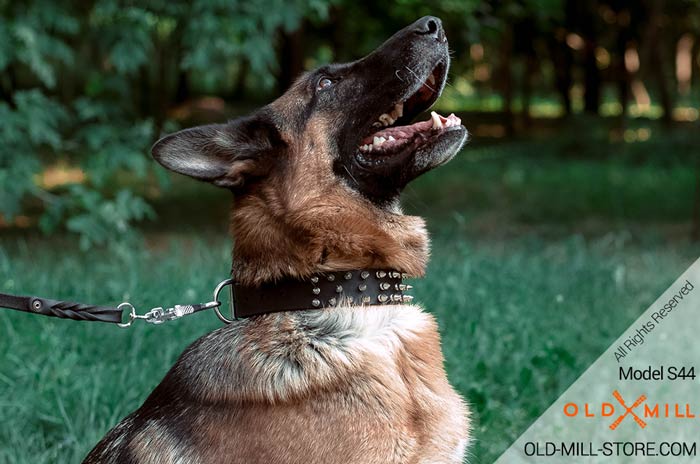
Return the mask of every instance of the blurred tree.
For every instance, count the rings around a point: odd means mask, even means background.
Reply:
[[[661,105],[663,110],[662,119],[667,125],[671,122],[673,104],[671,94],[669,87],[670,81],[667,75],[669,70],[667,49],[669,45],[667,38],[667,28],[664,27],[668,20],[668,16],[664,13],[664,0],[650,0],[647,2],[647,8],[649,12],[648,27],[645,35],[648,42],[649,69],[654,78],[657,87]]]
[[[20,2],[0,0],[0,139],[4,149],[0,155],[0,218],[6,223],[21,214],[36,219],[46,233],[62,227],[80,234],[84,244],[111,243],[111,237],[127,232],[132,223],[153,214],[144,198],[146,180],[153,176],[162,186],[166,176],[149,161],[148,147],[163,131],[175,129],[172,119],[185,120],[198,97],[215,95],[214,105],[223,109],[225,100],[267,100],[288,87],[302,69],[327,61],[343,61],[360,57],[403,26],[428,13],[442,17],[453,53],[451,78],[475,76],[466,87],[479,95],[497,95],[507,133],[528,125],[536,97],[558,95],[564,115],[582,109],[598,114],[607,87],[616,89],[623,122],[631,95],[637,107],[649,112],[653,101],[660,104],[665,121],[672,121],[677,88],[688,118],[698,118],[692,107],[699,94],[700,0],[597,0],[583,3],[571,0],[395,0],[379,4],[344,0],[266,0],[255,3],[241,0],[146,0],[136,3],[124,0],[27,0]],[[683,72],[673,68],[677,46],[684,50]]]
[[[583,59],[584,81],[584,111],[593,114],[598,114],[601,97],[601,76],[598,67],[596,57],[596,50],[598,47],[598,36],[601,34],[597,27],[599,23],[595,20],[598,13],[599,3],[595,0],[584,2],[577,2],[573,0],[568,0],[568,3],[576,5],[576,8],[568,8],[569,14],[573,13],[574,17],[572,22],[574,26],[574,31],[579,33],[583,40]]]

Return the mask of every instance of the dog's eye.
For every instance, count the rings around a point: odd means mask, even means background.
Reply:
[[[330,87],[333,85],[333,81],[327,77],[323,77],[319,79],[317,86],[317,90],[322,90]]]

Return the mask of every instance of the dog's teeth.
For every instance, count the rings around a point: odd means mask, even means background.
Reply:
[[[428,82],[432,85],[436,84],[435,83],[435,78],[434,74],[431,73],[429,77],[428,78]]]
[[[387,140],[390,141],[395,141],[395,138],[394,137],[390,135]]]
[[[382,127],[382,123],[378,121],[372,124],[372,127],[378,127],[376,128]]]
[[[444,126],[443,125],[438,114],[435,111],[431,112],[431,116],[433,124],[432,127],[434,129],[440,129]]]
[[[387,140],[383,137],[374,137],[373,142],[373,146],[378,147],[379,147]]]
[[[385,126],[388,126],[394,123],[395,120],[388,114],[384,113],[379,117],[379,121]]]
[[[390,114],[390,115],[394,121],[403,116],[403,103],[397,103],[392,110]]]

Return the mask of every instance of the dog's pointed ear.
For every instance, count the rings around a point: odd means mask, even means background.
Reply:
[[[252,116],[234,120],[224,124],[216,124],[201,126],[183,130],[164,137],[154,144],[151,150],[153,157],[165,167],[173,171],[226,188],[238,189],[244,186],[251,179],[265,176],[284,147],[280,134],[272,122],[262,116]]]

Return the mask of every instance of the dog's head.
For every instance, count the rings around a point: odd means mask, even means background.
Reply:
[[[412,119],[432,105],[444,87],[449,67],[448,45],[440,20],[434,17],[425,17],[398,32],[371,54],[353,63],[327,65],[304,75],[280,98],[250,116],[225,123],[192,128],[165,137],[153,146],[153,156],[167,168],[232,190],[237,196],[233,224],[239,267],[264,267],[262,255],[272,251],[283,264],[269,276],[299,275],[320,270],[380,266],[420,275],[427,256],[427,238],[420,221],[401,215],[397,199],[404,186],[419,175],[450,160],[465,142],[468,132],[453,114],[446,118],[433,112],[428,120],[411,124]],[[407,253],[417,255],[412,266],[409,258],[388,260],[384,255]],[[385,253],[370,244],[378,239]],[[251,280],[265,279],[262,275]]]

